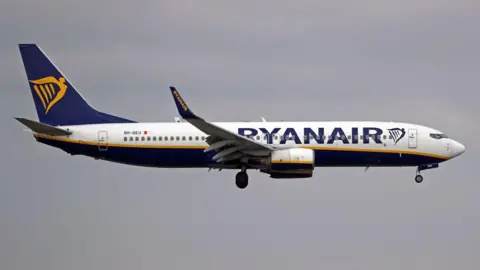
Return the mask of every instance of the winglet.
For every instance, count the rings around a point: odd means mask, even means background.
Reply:
[[[182,118],[187,119],[198,119],[199,117],[194,114],[189,108],[180,95],[176,88],[172,86],[170,86],[170,89],[175,102],[179,113]]]

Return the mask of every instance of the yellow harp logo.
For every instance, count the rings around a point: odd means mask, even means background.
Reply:
[[[67,85],[65,83],[65,78],[61,77],[58,80],[54,77],[50,76],[39,79],[35,80],[29,80],[33,84],[33,88],[38,96],[43,105],[45,110],[46,115],[52,107],[59,101],[63,98],[67,89]]]

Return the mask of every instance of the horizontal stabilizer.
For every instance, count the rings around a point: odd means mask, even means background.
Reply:
[[[72,134],[72,132],[45,124],[31,120],[24,118],[14,118],[26,126],[34,132],[47,135],[56,136],[64,136]]]

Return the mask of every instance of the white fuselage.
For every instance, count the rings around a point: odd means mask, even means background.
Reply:
[[[462,153],[465,147],[444,135],[440,131],[420,125],[390,122],[235,122],[213,123],[227,130],[245,136],[250,136],[253,140],[280,148],[307,148],[315,151],[316,159],[315,166],[415,166],[445,161]],[[202,151],[209,145],[205,142],[207,135],[188,123],[125,123],[123,124],[100,124],[69,126],[61,127],[73,132],[72,135],[62,137],[36,136],[40,141],[63,149],[73,154],[80,154],[133,165],[163,167],[211,167],[211,157]]]

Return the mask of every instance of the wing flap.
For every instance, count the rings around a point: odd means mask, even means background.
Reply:
[[[209,143],[209,147],[208,148],[204,150],[204,152],[208,152],[222,148],[229,145],[235,145],[238,143],[234,140],[220,140],[213,143]]]

